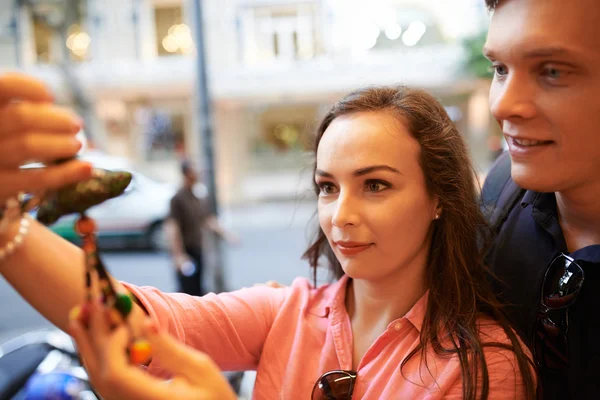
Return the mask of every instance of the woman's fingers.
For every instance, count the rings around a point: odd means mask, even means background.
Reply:
[[[174,375],[174,379],[168,382],[163,382],[149,375],[138,367],[129,364],[126,353],[131,338],[125,325],[120,325],[115,329],[111,330],[106,319],[106,309],[96,302],[91,311],[89,329],[85,330],[81,324],[75,321],[71,323],[71,333],[77,343],[78,349],[86,364],[91,381],[102,397],[107,400],[127,399],[132,400],[162,400],[170,398],[185,400],[197,399],[204,400],[212,399],[233,400],[237,397],[215,364],[209,357],[184,345],[165,333],[158,332],[154,325],[145,326],[143,330],[152,345],[155,361]]]
[[[83,144],[74,136],[69,135],[59,136],[36,132],[26,134],[12,136],[0,142],[3,149],[2,150],[3,155],[0,159],[0,168],[16,168],[29,162],[39,162],[46,163],[60,159],[71,158],[77,155]]]
[[[69,332],[75,341],[77,348],[79,354],[89,375],[92,382],[98,382],[98,373],[100,370],[100,366],[98,362],[98,355],[96,349],[90,339],[85,327],[78,321],[74,320],[75,321],[70,321]]]
[[[222,380],[225,385],[229,386],[226,380],[217,366],[212,359],[205,354],[195,350],[177,340],[166,332],[160,331],[152,321],[148,319],[143,329],[144,335],[148,339],[152,346],[152,352],[153,362],[157,362],[162,367],[175,375],[181,376],[193,384],[206,383],[207,379],[214,380],[212,379]]]
[[[176,375],[178,375],[193,383],[197,380],[200,373],[198,366],[202,365],[202,361],[192,352],[190,348],[179,342],[174,338],[168,334],[158,330],[156,326],[152,321],[148,320],[141,331],[151,344],[152,348],[152,360],[162,366],[161,367]]]
[[[0,120],[2,123],[0,126],[0,138],[10,135],[17,135],[22,132],[33,131],[46,132],[58,134],[76,134],[82,127],[82,120],[71,111],[48,103],[13,102],[0,107]]]
[[[81,119],[66,109],[52,105],[53,97],[45,84],[41,81],[19,73],[0,74],[0,183],[0,203],[20,192],[37,192],[56,189],[91,177],[91,168],[88,164],[72,162],[41,169],[20,170],[19,167],[25,163],[33,161],[48,163],[54,160],[74,157],[82,146],[74,137],[82,128]]]
[[[47,190],[54,190],[92,177],[92,166],[88,163],[77,160],[73,160],[68,162],[41,168],[17,169],[0,169],[0,196],[0,200],[8,198],[20,192],[35,193]]]
[[[40,102],[53,102],[53,97],[48,87],[41,81],[30,76],[20,73],[12,72],[0,75],[0,105],[9,101],[16,99],[27,101]]]

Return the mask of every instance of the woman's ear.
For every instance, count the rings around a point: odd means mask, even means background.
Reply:
[[[438,198],[436,196],[435,202],[435,206],[433,219],[436,220],[440,219],[440,218],[442,214],[442,207]]]

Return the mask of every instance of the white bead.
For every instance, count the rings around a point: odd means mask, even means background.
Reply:
[[[19,231],[12,240],[5,244],[3,248],[0,248],[0,262],[5,259],[13,253],[24,243],[25,237],[29,230],[30,221],[28,215],[22,215],[20,223]]]

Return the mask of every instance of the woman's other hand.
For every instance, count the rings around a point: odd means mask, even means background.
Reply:
[[[53,104],[53,97],[44,83],[27,75],[16,73],[0,74],[0,183],[0,204],[4,204],[7,199],[21,192],[36,193],[54,189],[88,178],[91,174],[91,166],[80,161],[72,161],[58,165],[52,165],[44,168],[20,169],[21,166],[32,161],[50,164],[53,160],[75,157],[83,144],[74,136],[82,129],[82,121],[71,112]]]
[[[101,304],[92,306],[88,330],[78,320],[71,323],[71,333],[76,342],[93,386],[104,399],[109,400],[126,399],[130,400],[201,399],[235,400],[237,397],[216,365],[208,356],[181,343],[166,333],[159,330],[149,319],[143,329],[142,334],[151,344],[153,361],[172,374],[173,380],[163,381],[153,377],[138,366],[130,364],[126,350],[131,339],[127,326],[122,324],[112,330],[108,322],[108,312]]]

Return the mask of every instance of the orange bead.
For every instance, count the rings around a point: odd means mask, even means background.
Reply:
[[[85,241],[82,247],[86,253],[96,252],[96,246],[94,242],[92,241]]]
[[[144,339],[136,339],[129,347],[129,359],[132,364],[141,365],[147,364],[151,358],[151,346],[150,342]]]
[[[77,220],[75,224],[75,228],[78,234],[81,235],[88,235],[94,233],[96,230],[96,225],[93,219],[92,219],[88,217],[81,217],[81,218]]]

